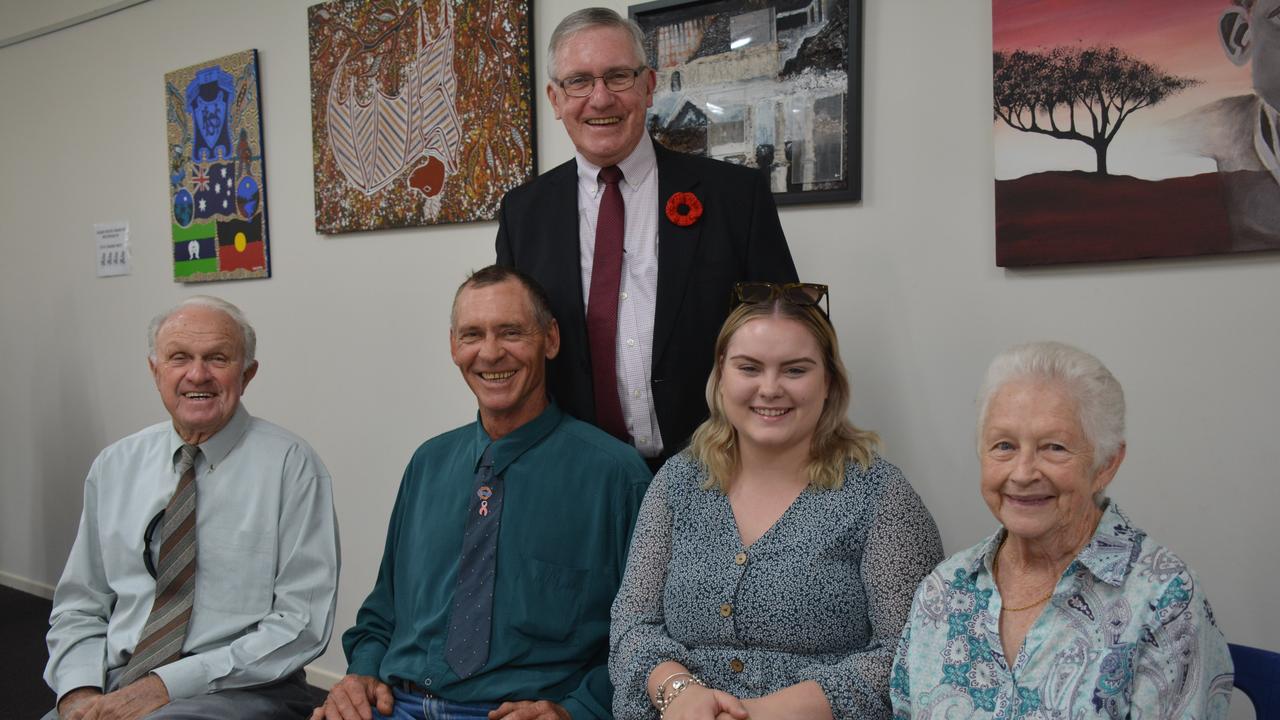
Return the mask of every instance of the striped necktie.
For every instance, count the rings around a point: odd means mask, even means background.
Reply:
[[[194,463],[201,450],[195,445],[183,444],[176,467],[181,476],[173,496],[165,509],[158,560],[154,602],[138,643],[120,680],[119,687],[127,686],[156,668],[181,658],[193,605],[196,565],[196,491]]]

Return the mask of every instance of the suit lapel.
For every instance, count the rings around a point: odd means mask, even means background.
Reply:
[[[551,196],[555,198],[555,206],[547,216],[545,234],[558,281],[551,286],[567,288],[568,306],[573,309],[569,317],[559,319],[562,340],[561,348],[571,348],[573,366],[589,373],[589,347],[586,332],[580,251],[580,236],[577,190],[577,162],[572,160],[565,165],[566,170],[555,178],[556,187]]]
[[[654,147],[659,178],[658,221],[659,231],[657,297],[654,326],[652,366],[656,367],[665,350],[682,307],[701,236],[702,222],[685,227],[679,226],[667,219],[665,209],[666,202],[676,192],[691,191],[698,186],[699,178],[685,171],[678,157],[655,141]]]

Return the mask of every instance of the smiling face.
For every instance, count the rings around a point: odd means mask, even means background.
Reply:
[[[744,452],[754,451],[784,452],[789,450],[807,453],[828,393],[828,379],[819,345],[808,329],[796,320],[775,316],[763,316],[748,321],[737,330],[727,344],[722,364],[719,394],[726,418],[735,429],[738,441]]]
[[[632,152],[645,132],[645,113],[652,104],[656,78],[652,70],[645,69],[630,89],[619,92],[608,91],[602,80],[595,80],[591,94],[586,97],[570,97],[554,82],[548,83],[546,90],[557,119],[562,121],[576,149],[590,162],[601,167],[617,164]],[[557,51],[555,70],[560,80],[576,75],[603,76],[612,70],[635,69],[644,65],[644,59],[635,57],[631,36],[621,28],[600,26],[584,29],[566,38]]]
[[[455,302],[453,326],[450,333],[451,356],[478,401],[482,423],[490,436],[497,439],[536,418],[548,405],[545,363],[557,355],[559,347],[558,327],[553,320],[545,332],[535,320],[527,290],[516,280],[508,280],[483,287],[468,286],[461,290]]]
[[[1076,550],[1094,531],[1101,513],[1093,498],[1111,482],[1124,456],[1123,445],[1108,464],[1095,471],[1093,449],[1078,420],[1076,403],[1060,384],[1034,379],[1020,379],[1007,382],[991,399],[981,434],[981,490],[987,506],[1013,537],[1060,551]]]
[[[237,324],[226,314],[216,309],[200,306],[187,306],[173,313],[160,328],[156,336],[155,357],[148,360],[156,385],[177,432],[186,443],[195,444],[203,442],[223,428],[234,415],[246,386],[257,372],[257,361],[245,368],[243,358],[243,336]]]

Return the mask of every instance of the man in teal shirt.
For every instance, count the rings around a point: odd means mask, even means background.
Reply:
[[[559,331],[541,287],[516,270],[494,266],[475,272],[456,293],[449,331],[452,357],[479,403],[478,421],[433,438],[418,448],[405,471],[392,515],[377,581],[343,640],[350,673],[334,687],[314,720],[469,718],[496,720],[582,720],[611,717],[612,688],[607,675],[609,609],[623,573],[633,525],[650,475],[635,449],[562,412],[547,396],[544,365],[559,351]]]

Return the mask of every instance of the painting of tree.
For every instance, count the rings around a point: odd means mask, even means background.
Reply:
[[[1278,74],[1250,72],[1249,62],[1259,29],[1275,22],[1260,4],[1223,0],[992,0],[992,128],[994,144],[995,262],[1000,267],[1106,262],[1280,249],[1280,159],[1259,156],[1255,140],[1266,93],[1257,82]]]
[[[993,53],[993,109],[995,118],[1020,131],[1082,142],[1091,147],[1096,154],[1098,175],[1108,175],[1107,150],[1128,117],[1136,111],[1156,105],[1171,95],[1199,83],[1195,78],[1174,76],[1115,47],[1087,48],[1058,47],[1046,51],[1020,50]]]

